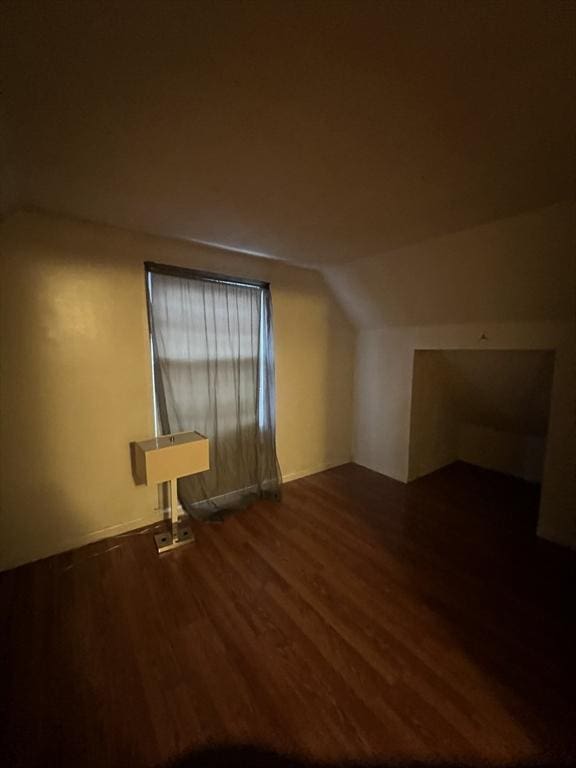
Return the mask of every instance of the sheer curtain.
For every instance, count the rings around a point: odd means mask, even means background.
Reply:
[[[281,481],[275,446],[275,410],[274,365],[270,290],[268,284],[231,278],[146,262],[148,310],[152,349],[154,382],[158,427],[162,434],[194,430],[206,435],[210,442],[210,471],[178,480],[178,497],[186,511],[196,518],[219,517],[223,511],[245,506],[254,498],[279,498]]]

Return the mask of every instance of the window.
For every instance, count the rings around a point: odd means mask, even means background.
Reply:
[[[278,486],[279,479],[275,449],[273,344],[271,330],[271,302],[269,284],[147,263],[147,287],[157,425],[160,433],[195,430],[207,435],[211,445],[211,469],[202,479],[206,486],[203,490],[190,478],[194,491],[194,503],[255,489],[261,495],[266,485]]]

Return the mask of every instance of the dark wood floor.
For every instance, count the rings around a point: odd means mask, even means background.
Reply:
[[[287,484],[282,504],[261,503],[218,524],[197,527],[197,544],[158,558],[149,534],[105,541],[0,575],[2,627],[3,764],[13,766],[155,766],[208,743],[258,744],[319,759],[398,759],[512,762],[561,751],[568,756],[576,745],[574,658],[576,654],[575,559],[570,553],[534,538],[538,494],[527,484],[459,463],[406,486],[352,464]]]

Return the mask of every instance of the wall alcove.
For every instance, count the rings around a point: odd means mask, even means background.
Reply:
[[[463,461],[537,483],[542,482],[555,356],[554,351],[542,350],[415,350],[413,376],[409,460],[409,480],[414,480],[454,461]]]

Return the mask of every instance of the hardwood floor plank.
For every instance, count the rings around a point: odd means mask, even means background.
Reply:
[[[301,594],[306,601],[324,620],[370,667],[370,675],[377,675],[380,679],[379,685],[386,690],[385,698],[389,717],[391,707],[395,710],[397,720],[410,728],[409,737],[411,742],[420,739],[432,749],[441,750],[442,745],[437,744],[433,734],[442,733],[444,739],[450,728],[444,719],[439,729],[434,727],[434,721],[443,718],[438,707],[430,706],[427,712],[426,699],[414,690],[407,690],[405,667],[414,662],[414,658],[406,660],[406,648],[399,649],[385,626],[377,617],[379,605],[360,605],[365,594],[353,593],[346,584],[337,583],[327,570],[320,573],[318,564],[297,550],[295,531],[291,531],[289,557],[283,556],[284,550],[267,546],[271,538],[267,529],[270,520],[259,519],[255,526],[259,531],[252,530],[253,539],[260,537],[265,544],[258,542],[253,545],[268,561],[269,565],[279,570],[295,592]],[[461,738],[456,730],[450,735],[462,753],[470,752],[471,745]],[[414,716],[414,711],[421,712],[426,711],[426,717]],[[443,698],[444,713],[449,707],[449,702]],[[412,696],[419,699],[415,707],[410,700]],[[306,572],[305,562],[309,562],[310,571]],[[420,686],[423,682],[421,675],[417,677]],[[293,570],[294,564],[298,564],[298,571]],[[348,574],[348,581],[354,577]],[[289,560],[290,566],[284,565]]]

